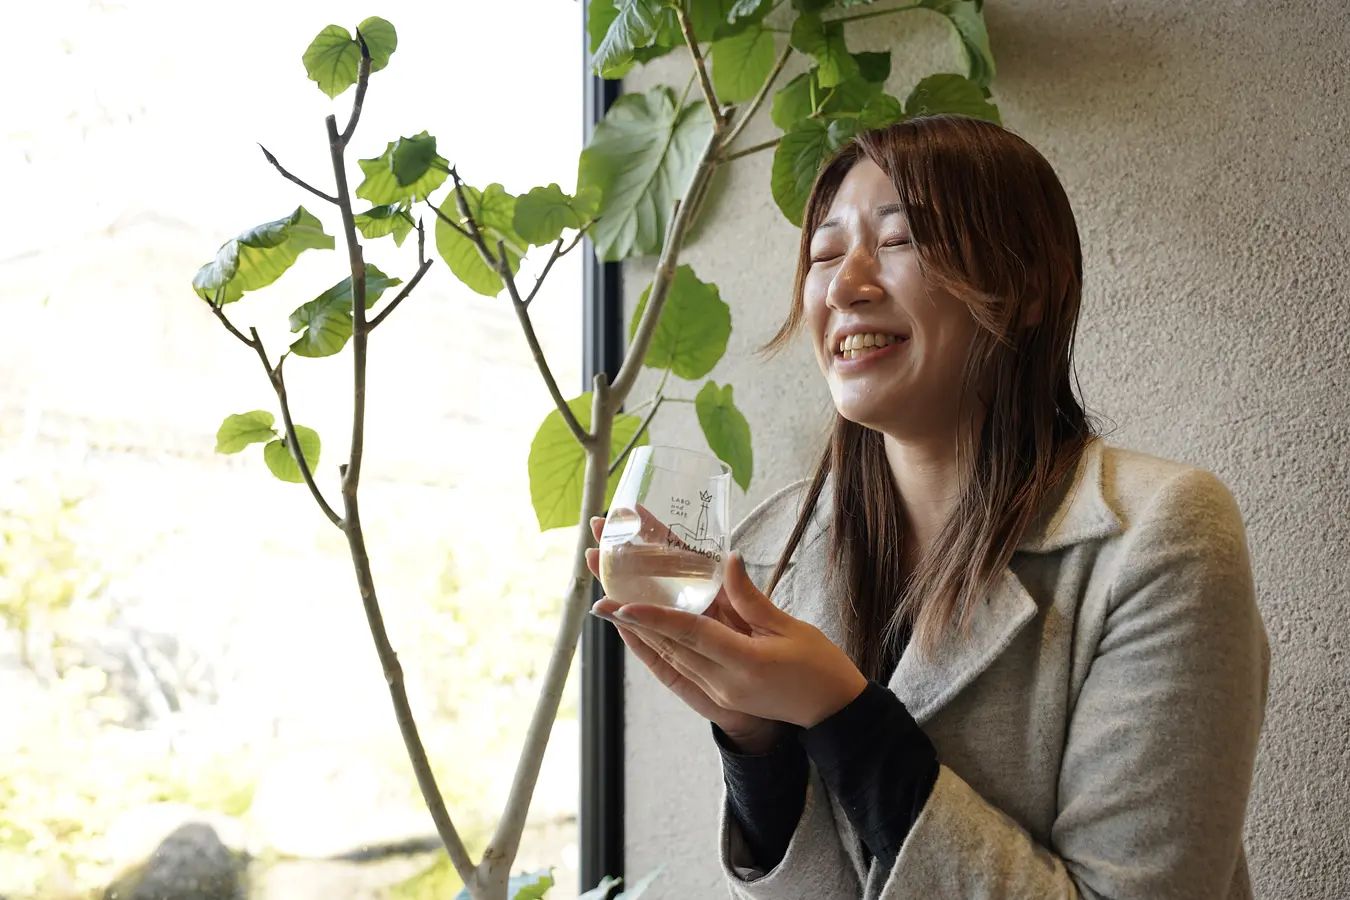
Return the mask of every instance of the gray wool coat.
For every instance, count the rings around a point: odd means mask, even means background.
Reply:
[[[1230,492],[1206,471],[1092,442],[1075,472],[1046,504],[964,640],[953,638],[929,661],[910,647],[888,683],[936,745],[941,773],[892,870],[864,861],[862,842],[812,766],[803,813],[783,861],[769,873],[755,869],[738,825],[723,803],[720,854],[732,897],[741,900],[932,900],[936,898],[1088,898],[1150,900],[1252,897],[1243,845],[1243,825],[1266,696],[1270,652],[1254,593],[1242,519]],[[830,499],[825,494],[773,601],[839,642],[841,625],[826,583]],[[805,491],[802,482],[778,493],[752,512],[732,536],[752,577],[762,588],[787,540]]]

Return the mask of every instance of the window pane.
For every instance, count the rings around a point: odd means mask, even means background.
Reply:
[[[5,91],[0,169],[10,212],[0,223],[0,708],[0,894],[13,900],[96,896],[172,834],[181,846],[248,851],[251,898],[450,898],[455,889],[424,871],[442,856],[403,747],[355,583],[347,541],[323,516],[305,487],[275,480],[258,445],[231,456],[213,452],[226,415],[279,408],[258,357],[228,334],[191,288],[193,276],[227,238],[305,206],[339,242],[336,251],[308,251],[275,283],[225,308],[240,329],[256,326],[274,362],[291,341],[287,315],[349,274],[336,208],[281,178],[257,149],[260,142],[292,173],[331,193],[333,178],[323,120],[331,111],[344,125],[353,91],[330,101],[307,77],[300,58],[316,32],[333,22],[351,28],[374,11],[398,28],[399,49],[372,81],[346,167],[354,189],[362,176],[355,159],[379,156],[389,141],[427,130],[469,183],[518,193],[553,182],[572,190],[581,135],[580,4],[554,1],[327,3],[56,0],[27,7],[15,62],[24,89]],[[567,530],[540,534],[531,508],[525,462],[533,433],[551,406],[508,301],[469,292],[436,255],[432,214],[423,207],[432,270],[371,340],[362,513],[378,594],[420,727],[457,825],[476,852],[497,820],[553,636],[572,540]],[[576,896],[577,703],[570,688],[542,776],[518,870],[557,866],[556,899]],[[322,436],[318,485],[340,510],[337,472],[350,440],[351,348],[332,358],[289,358],[284,370],[295,420]],[[580,252],[559,262],[530,311],[558,381],[569,395],[580,380]],[[366,261],[406,281],[417,268],[416,234],[398,248],[389,237],[366,241]]]

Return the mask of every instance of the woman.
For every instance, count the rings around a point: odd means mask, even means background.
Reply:
[[[713,725],[727,776],[721,852],[733,897],[754,900],[948,898],[1249,898],[1242,826],[1264,708],[1268,658],[1239,511],[1224,486],[1199,469],[1107,447],[1096,437],[1073,387],[1071,356],[1082,288],[1080,245],[1070,205],[1049,164],[1025,142],[991,123],[934,116],[861,135],[822,169],[807,205],[792,309],[772,348],[806,331],[838,412],[831,442],[813,479],[773,495],[738,528],[724,592],[705,616],[607,598],[595,606],[658,679]]]

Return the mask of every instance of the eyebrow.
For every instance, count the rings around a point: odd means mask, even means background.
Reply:
[[[879,219],[883,219],[895,215],[903,215],[904,211],[902,205],[897,203],[879,206],[874,209],[874,216]],[[838,217],[834,217],[823,222],[816,228],[816,232],[831,228],[839,227],[842,223]]]

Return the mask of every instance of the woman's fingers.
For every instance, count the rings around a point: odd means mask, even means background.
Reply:
[[[704,614],[743,634],[748,635],[752,633],[752,629],[732,606],[723,587]]]
[[[695,712],[705,718],[714,719],[725,711],[710,696],[707,690],[693,678],[665,657],[655,648],[649,644],[634,630],[615,623],[621,638],[633,654],[651,673],[658,681]]]
[[[714,674],[725,666],[738,666],[745,662],[749,648],[749,637],[734,630],[716,619],[671,608],[647,604],[630,603],[613,610],[612,615],[618,623],[639,629],[650,644],[657,637],[664,641],[657,649],[668,649],[674,655],[676,646],[691,651],[686,655],[686,665],[705,667],[693,659],[705,660],[711,664],[710,674]]]
[[[598,578],[600,577],[599,568],[599,550],[595,548],[590,548],[585,551],[585,557],[587,565],[592,575]]]
[[[590,519],[590,526],[595,540],[599,541],[605,524],[605,517],[601,516],[597,516]]]

